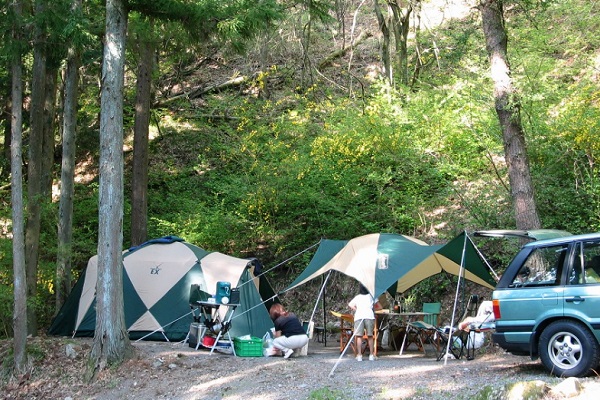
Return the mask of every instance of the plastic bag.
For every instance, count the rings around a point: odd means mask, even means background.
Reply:
[[[468,347],[471,348],[479,349],[480,348],[484,345],[485,337],[483,332],[472,332],[469,334],[468,343]]]
[[[268,357],[272,356],[277,355],[278,351],[278,349],[274,347],[273,343],[273,339],[269,338],[265,340],[263,340],[263,356]]]

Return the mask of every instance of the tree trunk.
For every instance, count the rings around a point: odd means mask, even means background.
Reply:
[[[46,61],[44,33],[42,26],[38,23],[35,28],[33,73],[32,82],[30,116],[31,127],[29,141],[29,152],[27,182],[27,219],[25,239],[26,250],[27,290],[29,299],[35,299],[37,292],[37,276],[41,222],[42,182],[42,164],[44,117],[45,83]],[[37,335],[37,315],[33,306],[34,302],[30,302],[27,310],[29,334]],[[39,16],[44,13],[45,4],[43,0],[37,0],[35,6],[35,13]]]
[[[123,188],[123,97],[125,50],[127,16],[124,0],[106,0],[106,18],[101,97],[100,138],[99,230],[98,245],[98,275],[96,291],[97,310],[95,334],[90,357],[90,378],[94,378],[105,368],[120,363],[132,354],[132,349],[125,326],[122,273],[123,205],[124,201]]]
[[[52,173],[54,164],[55,144],[54,135],[56,127],[56,112],[55,108],[57,91],[58,71],[57,67],[49,66],[52,62],[47,61],[45,76],[44,107],[43,137],[42,150],[42,184],[41,189],[44,203],[50,203],[52,200],[52,183],[53,177]]]
[[[132,204],[131,227],[131,245],[134,246],[147,241],[147,201],[148,179],[148,146],[152,91],[152,75],[154,67],[154,46],[151,38],[140,38],[138,42],[139,50],[139,58],[136,93],[134,132],[133,166],[132,179]],[[152,27],[147,31],[152,33]]]
[[[382,49],[381,47],[382,63],[383,62],[385,77],[391,85],[393,76],[392,75],[390,56],[390,30],[385,18],[382,13],[380,5],[378,0],[374,0],[374,9],[377,17],[380,30],[382,34]]]
[[[412,11],[412,4],[409,0],[404,13],[399,2],[393,0],[388,2],[392,21],[391,25],[394,32],[395,40],[395,57],[397,70],[402,84],[408,85],[409,81],[408,76],[408,47],[407,43],[410,24],[410,15]]]
[[[12,76],[11,149],[11,182],[13,261],[14,308],[13,313],[13,354],[15,375],[21,375],[26,372],[27,360],[26,347],[27,333],[27,297],[25,251],[23,203],[22,160],[22,112],[23,96],[21,55],[20,53],[13,57],[11,70]],[[13,39],[14,43],[20,43],[22,38],[20,24],[22,9],[20,0],[14,0],[12,5],[14,14]]]
[[[58,243],[55,290],[56,298],[55,309],[58,313],[71,289],[72,233],[74,186],[77,127],[78,75],[80,60],[77,44],[71,43],[68,55],[65,77],[62,140],[62,154],[58,226]],[[75,15],[81,7],[81,0],[73,0],[72,10]]]
[[[505,29],[503,14],[503,0],[484,0],[480,2],[479,8],[482,14],[482,25],[491,66],[491,73],[494,86],[495,107],[499,120],[502,132],[505,152],[517,229],[531,229],[540,228],[541,224],[536,208],[533,186],[531,178],[525,139],[520,116],[520,101],[511,80],[511,72],[507,54],[507,35]]]

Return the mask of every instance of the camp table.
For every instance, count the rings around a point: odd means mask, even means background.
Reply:
[[[331,311],[331,314],[340,319],[340,353],[343,352],[345,347],[349,340],[353,339],[354,335],[354,318],[353,314],[348,314],[340,313],[335,311]],[[376,356],[378,351],[377,340],[379,332],[377,320],[378,320],[379,314],[376,314],[376,323],[375,323],[373,336],[374,340],[374,355]],[[358,354],[359,350],[362,354],[362,349],[356,349],[354,341],[350,344],[355,354]],[[366,343],[366,339],[365,341],[362,343]],[[366,336],[363,338],[367,339]]]
[[[198,349],[205,335],[210,332],[217,335],[215,340],[211,347],[210,355],[211,355],[218,344],[221,337],[226,334],[229,339],[233,353],[236,357],[236,355],[232,339],[229,332],[231,325],[231,320],[235,311],[239,304],[233,304],[231,303],[225,304],[207,301],[198,301],[194,304],[198,306],[201,314],[200,316],[203,323],[200,328],[200,333],[198,337],[195,350]],[[219,309],[222,306],[227,308],[225,314],[222,318]]]

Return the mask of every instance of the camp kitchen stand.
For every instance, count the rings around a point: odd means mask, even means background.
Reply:
[[[191,304],[194,308],[193,313],[194,321],[199,323],[199,332],[195,349],[197,351],[207,333],[217,334],[216,338],[211,348],[210,355],[217,346],[220,339],[226,334],[230,342],[234,356],[237,356],[234,348],[233,341],[230,335],[229,330],[231,326],[231,320],[236,308],[241,304],[226,304],[204,301],[197,301]],[[227,307],[225,314],[222,319],[219,312],[220,306]],[[196,315],[196,308],[199,312],[199,315]]]

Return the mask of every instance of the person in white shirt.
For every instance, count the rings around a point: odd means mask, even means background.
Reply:
[[[354,311],[354,330],[356,339],[357,361],[362,361],[362,341],[365,331],[367,335],[367,341],[369,349],[369,361],[375,361],[374,342],[373,338],[375,323],[375,316],[373,308],[377,302],[365,287],[361,284],[359,292],[359,295],[355,296],[349,303],[349,307]]]

